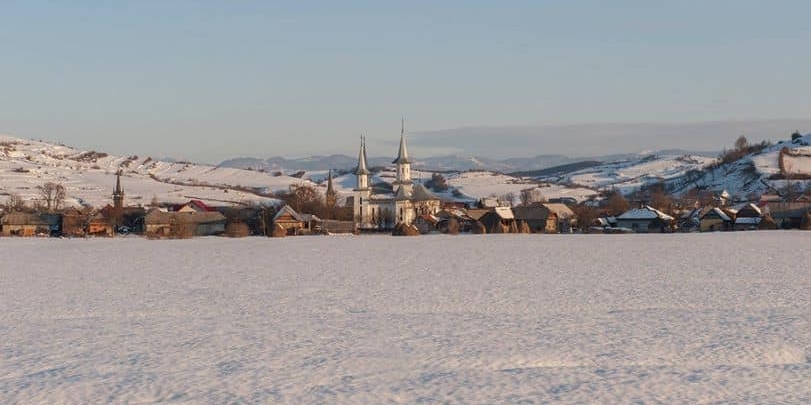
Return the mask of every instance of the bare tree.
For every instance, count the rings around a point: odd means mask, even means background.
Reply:
[[[13,193],[10,194],[6,203],[3,207],[8,211],[21,211],[25,210],[26,206],[25,202],[19,194]]]
[[[629,209],[630,205],[624,196],[619,191],[613,191],[608,194],[606,200],[605,207],[612,215],[617,215],[621,214]]]
[[[741,135],[735,142],[734,146],[736,151],[742,152],[747,150],[749,147],[749,143],[746,137],[742,135]]]
[[[59,183],[47,182],[42,186],[40,188],[40,195],[45,203],[45,208],[49,211],[56,210],[60,208],[66,196],[65,188]]]
[[[500,198],[502,201],[508,202],[510,206],[515,206],[517,199],[516,195],[512,192],[509,192],[505,194]]]

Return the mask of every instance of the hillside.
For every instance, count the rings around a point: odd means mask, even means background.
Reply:
[[[579,168],[575,165],[562,166],[527,174],[537,181],[593,188],[597,190],[614,189],[628,193],[649,185],[662,183],[669,192],[679,195],[695,189],[719,192],[725,190],[739,198],[744,198],[765,193],[786,193],[789,187],[795,191],[803,191],[808,185],[808,180],[811,176],[811,135],[804,135],[791,140],[784,140],[726,163],[717,163],[717,158],[688,154],[654,154],[636,159],[627,159],[599,164],[583,161],[584,168]]]
[[[119,169],[123,169],[122,184],[125,190],[125,203],[147,205],[154,198],[161,202],[178,203],[187,201],[192,198],[200,199],[213,205],[224,205],[254,203],[272,203],[276,200],[258,194],[289,188],[289,184],[312,183],[307,180],[282,175],[275,177],[267,173],[178,162],[165,162],[135,155],[126,157],[109,155],[102,152],[77,150],[67,146],[16,138],[8,136],[0,136],[0,202],[13,193],[28,201],[38,200],[39,196],[38,188],[47,182],[61,183],[66,189],[66,206],[89,205],[99,207],[110,203],[115,180],[115,174]]]
[[[141,156],[114,156],[102,152],[78,150],[67,146],[0,135],[0,203],[15,194],[30,202],[39,199],[39,187],[48,182],[60,183],[66,187],[66,206],[90,205],[100,207],[110,203],[116,172],[122,168],[127,205],[148,205],[154,198],[160,202],[179,203],[195,198],[212,205],[269,204],[278,202],[269,195],[296,185],[308,185],[324,190],[327,169],[305,169],[329,162],[351,167],[355,160],[337,155],[299,159],[294,163],[283,158],[275,158],[274,170],[247,169],[180,162],[165,162]],[[811,177],[811,134],[783,141],[725,164],[718,164],[716,158],[693,154],[661,153],[606,162],[584,161],[555,166],[541,171],[509,174],[480,170],[443,170],[450,189],[437,195],[446,200],[473,202],[481,198],[511,196],[516,203],[522,191],[531,190],[535,198],[571,198],[582,201],[597,195],[600,190],[613,189],[628,193],[652,184],[661,183],[672,193],[679,195],[694,189],[728,192],[741,198],[768,192],[784,193],[787,189],[804,190]],[[388,159],[379,158],[372,161],[376,167],[371,180],[382,193],[389,188],[396,176]],[[341,199],[351,196],[356,179],[350,171],[337,172],[333,183]],[[419,164],[415,164],[414,180],[426,182],[436,170],[419,170]],[[252,167],[250,160],[242,163]]]

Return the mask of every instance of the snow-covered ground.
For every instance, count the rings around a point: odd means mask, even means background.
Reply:
[[[555,180],[598,189],[610,187],[626,192],[638,190],[643,185],[659,182],[680,177],[692,170],[700,170],[716,160],[715,159],[701,156],[687,155],[653,155],[648,157],[637,160],[614,162],[576,171]]]
[[[226,239],[212,238],[176,241],[152,241],[136,238],[81,240],[3,239],[0,272],[0,400],[4,404],[373,404],[456,403],[494,404],[589,403],[738,404],[811,402],[811,259],[807,232],[765,232],[655,235],[471,235],[404,238],[373,236]]]
[[[511,192],[517,198],[523,189],[537,188],[538,193],[545,199],[568,197],[573,198],[578,201],[583,201],[598,193],[594,190],[583,187],[569,187],[562,185],[539,182],[531,179],[515,177],[503,174],[483,171],[455,173],[448,176],[448,184],[467,196],[475,200],[485,197],[501,197]]]

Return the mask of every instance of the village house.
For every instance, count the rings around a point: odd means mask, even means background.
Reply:
[[[772,201],[764,204],[762,208],[765,215],[769,215],[774,221],[777,227],[781,229],[801,229],[811,209],[811,202],[799,201]]]
[[[728,209],[727,211],[734,215],[733,226],[733,230],[757,230],[763,218],[762,210],[756,205],[752,203],[744,203]]]
[[[576,216],[572,210],[566,205],[562,203],[543,203],[527,206],[521,206],[512,208],[516,221],[525,223],[531,233],[570,233]]]
[[[436,216],[428,214],[420,214],[414,222],[414,224],[420,232],[420,233],[425,234],[437,231],[439,230],[439,225],[440,219]]]
[[[619,228],[627,228],[639,233],[660,233],[672,231],[672,225],[674,218],[650,206],[644,205],[644,206],[630,210],[617,217],[617,223]]]
[[[91,214],[87,222],[86,231],[86,235],[97,236],[101,236],[110,237],[115,235],[115,229],[112,221],[101,212]]]
[[[467,210],[454,206],[450,206],[446,204],[444,208],[435,215],[439,218],[438,228],[442,231],[447,233],[449,220],[454,219],[459,225],[459,232],[470,232],[473,223],[477,221],[470,216]],[[486,212],[485,210],[482,215]]]
[[[61,215],[20,212],[12,212],[4,215],[0,220],[3,236],[50,236],[54,233],[58,234],[61,227]]]
[[[226,219],[221,213],[215,211],[201,212],[169,212],[154,208],[148,212],[145,218],[146,231],[149,236],[156,237],[180,237],[203,236],[218,235],[224,233],[225,229]]]
[[[277,212],[272,221],[274,226],[284,229],[287,235],[298,235],[304,233],[306,226],[304,218],[291,207],[289,205],[285,205]]]
[[[488,233],[513,233],[517,232],[517,226],[513,212],[510,207],[498,207],[487,211],[479,220],[484,226]]]
[[[726,231],[732,230],[732,220],[730,216],[721,209],[717,207],[711,207],[701,215],[699,223],[699,228],[701,232]]]
[[[87,213],[75,208],[66,209],[62,214],[62,235],[74,237],[82,236],[86,235],[86,224],[88,217]]]

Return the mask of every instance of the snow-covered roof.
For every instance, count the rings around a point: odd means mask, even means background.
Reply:
[[[561,203],[545,203],[544,206],[551,212],[555,214],[560,218],[570,218],[575,216],[574,212],[566,205]]]
[[[701,216],[702,218],[705,217],[710,214],[713,214],[724,221],[730,221],[731,219],[724,211],[717,207],[714,207],[708,211]]]
[[[435,195],[422,184],[417,184],[414,188],[411,196],[412,200],[419,201],[439,200],[439,198]]]
[[[273,219],[273,221],[275,221],[279,218],[285,214],[288,214],[298,221],[304,222],[304,219],[294,210],[288,205],[286,205],[283,207],[277,212]]]
[[[660,219],[669,221],[674,219],[674,218],[652,207],[646,205],[642,207],[630,210],[617,217],[618,220],[631,220],[650,219],[654,219],[658,218]]]
[[[503,219],[514,219],[514,215],[512,210],[511,207],[496,207],[493,211]]]

